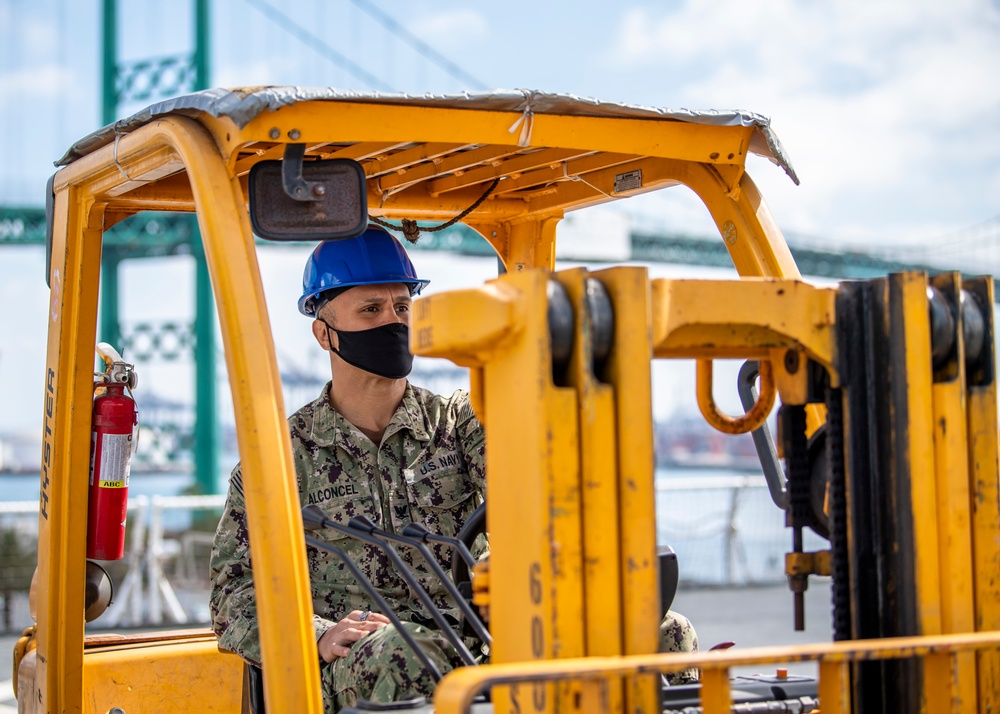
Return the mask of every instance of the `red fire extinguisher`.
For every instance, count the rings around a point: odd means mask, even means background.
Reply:
[[[88,516],[87,557],[99,560],[115,560],[123,557],[130,467],[138,416],[131,390],[136,386],[136,375],[132,365],[126,363],[114,348],[105,343],[99,343],[97,351],[107,364],[105,372],[96,375],[95,390],[104,392],[96,395],[93,401]]]

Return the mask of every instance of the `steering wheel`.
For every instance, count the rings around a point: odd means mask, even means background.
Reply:
[[[460,530],[456,537],[470,552],[476,539],[487,532],[486,521],[486,505],[483,501],[473,512]],[[451,572],[453,581],[463,595],[471,601],[472,591],[472,576],[470,566],[457,548],[453,550],[451,565]],[[463,621],[462,626],[463,634],[474,634],[469,626]]]
[[[476,538],[486,533],[486,505],[484,501],[474,510],[458,533],[456,537],[461,542],[471,551]],[[464,583],[471,583],[471,572],[468,564],[459,551],[455,549],[452,556],[451,565],[451,572],[453,580],[457,585]]]

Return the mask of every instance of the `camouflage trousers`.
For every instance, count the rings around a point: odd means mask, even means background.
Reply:
[[[325,712],[331,714],[345,707],[354,705],[359,698],[377,702],[391,702],[415,696],[425,696],[430,700],[434,691],[435,681],[394,626],[387,626],[369,634],[353,645],[348,655],[321,667]],[[463,663],[456,650],[440,632],[412,623],[403,623],[420,647],[443,674]]]
[[[321,672],[326,713],[332,714],[363,699],[376,702],[391,702],[415,696],[433,697],[434,681],[394,626],[387,626],[368,635],[352,646],[348,655],[322,667]],[[463,664],[455,649],[441,633],[413,623],[404,623],[420,647],[443,674]],[[669,610],[660,625],[660,652],[693,652],[698,650],[698,639],[694,628],[688,618]],[[698,682],[698,670],[693,668],[665,676],[672,685]]]
[[[686,617],[673,611],[668,611],[660,625],[660,642],[659,649],[660,653],[677,652],[696,652],[699,648],[697,635],[693,625]],[[669,684],[674,685],[691,683],[699,681],[699,673],[697,668],[692,668],[665,675]]]

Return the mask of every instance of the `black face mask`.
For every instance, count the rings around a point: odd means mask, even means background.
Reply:
[[[391,323],[365,330],[355,331],[340,331],[324,321],[329,335],[331,329],[336,332],[339,338],[339,349],[334,349],[330,340],[331,350],[340,356],[345,362],[370,373],[392,379],[404,378],[411,372],[413,357],[409,350],[408,326],[402,323]]]

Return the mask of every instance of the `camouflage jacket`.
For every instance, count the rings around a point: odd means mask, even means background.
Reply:
[[[455,535],[483,497],[485,485],[484,432],[464,391],[446,398],[409,385],[378,446],[334,410],[329,400],[329,382],[318,399],[297,411],[289,419],[294,464],[301,503],[319,505],[329,519],[345,524],[352,516],[365,515],[380,528],[397,534],[410,522],[420,523],[433,533]],[[211,562],[211,607],[213,626],[222,647],[260,665],[260,650],[241,471],[238,465],[232,473],[226,505],[215,536]],[[353,609],[377,609],[341,561],[331,554],[309,547],[306,551],[310,573],[316,639]],[[383,551],[328,528],[311,534],[345,550],[403,620],[424,616],[421,605]],[[451,612],[444,590],[415,549],[397,545],[397,551],[440,606]],[[431,546],[437,558],[447,571],[452,551],[445,546]]]

